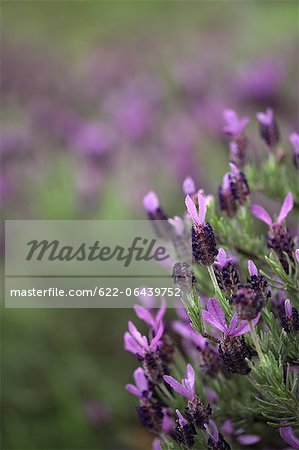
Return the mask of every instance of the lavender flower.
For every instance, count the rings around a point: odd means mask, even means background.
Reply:
[[[143,201],[143,205],[148,214],[149,219],[152,221],[152,224],[157,237],[167,240],[171,240],[173,234],[171,225],[168,222],[168,217],[161,208],[159,202],[156,192],[150,191],[144,196]]]
[[[230,160],[235,163],[237,167],[242,167],[244,164],[246,155],[246,151],[248,144],[248,140],[244,133],[244,130],[249,121],[250,120],[246,117],[239,119],[236,113],[232,110],[224,110],[223,116],[226,121],[227,125],[223,127],[223,131],[231,137],[230,148]]]
[[[205,406],[198,397],[195,393],[195,372],[192,366],[188,363],[186,373],[181,383],[171,376],[166,375],[163,377],[165,382],[169,384],[174,390],[182,396],[188,399],[187,407],[185,409],[185,413],[189,420],[191,422],[195,425],[202,428],[204,424],[208,421],[211,411],[210,405]]]
[[[260,132],[261,136],[268,146],[271,148],[275,147],[278,143],[280,139],[280,135],[278,126],[273,114],[273,110],[271,108],[267,108],[266,112],[264,113],[261,112],[256,115],[257,118],[260,123]]]
[[[294,132],[289,137],[289,139],[292,145],[293,149],[293,162],[296,168],[299,169],[299,134]]]
[[[287,254],[291,261],[294,261],[293,254],[294,246],[294,242],[291,236],[289,231],[282,223],[293,208],[293,197],[290,191],[285,198],[276,221],[274,224],[268,212],[264,208],[259,205],[252,205],[251,210],[254,216],[266,223],[269,227],[269,231],[267,237],[268,243],[268,247],[275,251],[286,273],[289,271],[287,256],[286,258],[285,252]]]
[[[250,192],[248,184],[245,176],[243,172],[242,173],[234,163],[230,163],[231,172],[230,181],[230,187],[232,195],[235,201],[241,205],[245,204]]]
[[[282,439],[289,445],[290,445],[293,450],[299,450],[299,440],[296,436],[292,427],[288,426],[284,427],[279,428],[279,432]],[[287,424],[285,421],[284,424]]]
[[[230,294],[236,290],[240,282],[238,273],[236,267],[233,262],[233,258],[228,256],[223,248],[220,248],[215,262],[214,267],[215,273],[219,287],[227,293]]]
[[[231,450],[231,449],[230,445],[226,442],[223,436],[218,430],[217,426],[213,420],[210,420],[208,425],[205,425],[205,430],[209,437],[208,442],[208,450]]]
[[[178,418],[177,421],[177,425],[175,429],[175,438],[179,444],[183,445],[184,447],[188,449],[192,448],[195,442],[196,429],[195,428],[193,424],[193,423],[188,422],[182,415],[178,409],[177,408],[176,413]]]
[[[195,204],[189,195],[186,196],[185,203],[188,211],[193,220],[192,233],[192,251],[194,260],[204,265],[211,265],[215,260],[218,253],[217,246],[213,230],[211,226],[208,222],[205,222],[206,210],[206,201],[203,195],[199,191],[198,196],[199,213]]]
[[[223,127],[223,131],[230,136],[238,136],[242,134],[245,128],[249,121],[249,117],[243,117],[240,119],[235,111],[229,109],[225,109],[223,113],[224,118],[227,124]]]
[[[238,319],[243,320],[248,320],[250,321],[254,319],[260,311],[262,307],[262,302],[260,301],[260,297],[257,292],[256,292],[249,286],[244,286],[240,285],[234,294],[230,299],[230,303],[234,306]]]
[[[291,301],[287,298],[284,303],[284,307],[282,311],[282,315],[281,320],[283,329],[288,333],[295,333],[299,331],[299,314],[296,308],[292,307]]]
[[[240,428],[236,430],[235,429],[232,421],[230,420],[226,420],[223,424],[221,428],[222,432],[227,435],[231,436],[231,438],[235,439],[240,445],[245,446],[249,445],[253,445],[257,443],[261,440],[261,437],[257,435],[253,434],[244,434],[244,429]]]
[[[126,386],[126,390],[141,399],[144,398],[149,397],[151,396],[151,392],[149,391],[149,387],[148,380],[143,369],[141,368],[137,368],[134,372],[134,378],[136,385],[131,384],[127,384]]]
[[[222,186],[219,186],[218,191],[219,202],[221,211],[225,211],[229,217],[233,217],[236,213],[237,209],[237,204],[231,190],[231,175],[230,173],[226,173],[223,178],[223,181]]]
[[[136,355],[142,363],[147,378],[155,384],[161,379],[167,369],[161,357],[160,348],[163,345],[161,340],[164,329],[163,323],[161,321],[156,334],[149,343],[147,338],[140,333],[132,322],[129,322],[129,332],[126,332],[124,336],[124,349]]]
[[[252,355],[251,351],[245,342],[243,335],[250,332],[250,326],[248,322],[244,320],[239,320],[236,313],[232,318],[229,326],[227,326],[224,313],[217,300],[211,297],[208,302],[208,308],[202,312],[203,319],[222,333],[222,337],[219,349],[219,353],[224,363],[227,370],[232,373],[248,374],[250,370],[245,358],[251,359]],[[259,313],[256,318],[252,321],[253,325],[256,325],[260,317]]]
[[[250,287],[257,295],[262,307],[266,305],[268,301],[271,296],[271,292],[268,288],[268,283],[265,277],[260,274],[258,270],[253,261],[249,260],[248,263],[248,269],[250,276],[248,279],[248,282]]]
[[[198,333],[187,324],[183,323],[179,321],[174,321],[173,326],[174,331],[176,332],[189,342],[192,343],[199,353],[199,367],[205,374],[210,376],[215,377],[221,368],[222,363],[218,353],[215,348],[211,345],[209,341],[202,336],[202,335]]]

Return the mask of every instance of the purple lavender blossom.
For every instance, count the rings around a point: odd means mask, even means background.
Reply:
[[[219,354],[227,370],[232,373],[248,374],[250,370],[245,358],[249,359],[253,356],[251,352],[244,340],[243,335],[251,331],[248,321],[243,320],[239,320],[236,313],[232,318],[229,326],[227,326],[224,313],[217,300],[211,297],[208,302],[208,309],[202,312],[203,319],[222,333],[222,337],[219,349]],[[260,312],[252,322],[255,327],[260,317]]]
[[[281,225],[293,208],[293,197],[290,191],[285,198],[276,221],[274,223],[267,211],[261,205],[252,205],[251,210],[254,216],[266,223],[269,227],[269,231],[267,237],[268,243],[268,247],[275,251],[286,273],[289,272],[288,261],[284,253],[287,254],[291,261],[294,261],[293,253],[294,247],[294,242],[287,228]]]
[[[221,428],[221,431],[225,434],[230,436],[234,439],[241,445],[247,446],[248,445],[253,445],[260,441],[261,437],[257,435],[253,434],[244,434],[244,429],[240,428],[240,429],[235,430],[233,423],[231,420],[226,420],[223,424]]]
[[[189,363],[187,366],[187,370],[184,378],[183,378],[181,383],[179,383],[176,379],[171,376],[166,375],[163,377],[165,382],[169,384],[174,390],[174,391],[183,396],[191,400],[193,400],[195,396],[195,372],[193,368]]]
[[[290,299],[286,299],[284,303],[284,306],[281,315],[281,320],[283,329],[288,333],[295,333],[299,331],[299,314],[296,308],[293,307],[291,302]]]
[[[287,427],[283,427],[279,428],[279,432],[282,439],[289,445],[290,445],[293,450],[299,450],[299,440],[295,434],[293,428],[289,426],[285,426]],[[287,422],[283,422],[283,424],[287,425]]]
[[[147,211],[148,217],[152,224],[154,230],[157,237],[161,238],[165,240],[171,240],[173,234],[172,230],[172,226],[168,222],[168,218],[164,211],[161,209],[159,201],[157,194],[153,191],[149,191],[143,198],[143,205],[146,211]]]
[[[134,378],[136,385],[131,384],[127,384],[126,386],[126,390],[139,398],[147,397],[151,395],[151,392],[149,391],[149,387],[147,378],[143,369],[141,368],[137,368],[134,372]]]
[[[226,292],[230,294],[236,290],[240,282],[238,273],[236,267],[233,262],[235,258],[228,256],[224,249],[220,247],[214,266],[215,273],[219,287]]]
[[[177,425],[175,429],[175,438],[179,444],[181,444],[187,448],[192,448],[195,442],[194,438],[196,434],[196,430],[193,424],[185,419],[178,409],[176,409],[176,413],[178,418],[177,421]]]
[[[299,134],[294,132],[289,137],[289,139],[292,145],[293,149],[293,162],[296,168],[299,169]]]
[[[223,131],[227,134],[231,136],[237,136],[243,133],[244,130],[249,121],[249,117],[243,117],[240,119],[235,111],[229,109],[225,109],[223,113],[224,118],[227,124],[223,127]]]
[[[205,222],[205,218],[207,209],[206,200],[204,196],[199,191],[198,196],[198,203],[199,211],[197,211],[196,205],[189,195],[186,196],[185,202],[188,212],[193,220],[192,233],[192,251],[194,259],[198,262],[204,265],[211,265],[215,260],[218,253],[216,241],[212,227],[208,222]]]
[[[209,450],[231,450],[231,448],[229,444],[225,441],[223,435],[219,432],[217,427],[214,421],[210,420],[208,426],[206,423],[205,428],[205,430],[208,436],[209,436],[208,445]]]
[[[278,144],[280,137],[279,129],[276,121],[274,117],[273,110],[268,107],[265,113],[261,112],[257,113],[256,116],[260,124],[260,132],[261,136],[269,147],[272,148]]]
[[[133,323],[130,321],[128,322],[129,332],[124,333],[124,349],[136,355],[142,356],[146,352],[153,350],[157,350],[161,344],[161,339],[164,329],[162,321],[161,320],[156,334],[151,340],[149,344],[148,340],[146,336],[142,336]]]

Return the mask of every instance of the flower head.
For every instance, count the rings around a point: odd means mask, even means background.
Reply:
[[[126,386],[126,390],[136,396],[140,398],[146,397],[148,394],[148,381],[145,374],[144,370],[141,368],[137,368],[134,372],[134,377],[135,383],[136,385],[131,384],[127,384]]]
[[[223,128],[223,130],[226,134],[234,136],[236,135],[240,135],[244,130],[249,121],[249,117],[245,117],[239,118],[234,110],[226,109],[223,113],[224,118],[226,122],[226,124]]]
[[[273,111],[271,108],[267,108],[265,113],[261,112],[257,113],[256,116],[258,120],[261,124],[270,126],[272,124],[273,120]]]
[[[279,214],[275,223],[274,224],[269,214],[262,206],[258,205],[255,204],[251,206],[251,211],[253,215],[267,224],[271,227],[275,224],[277,224],[281,225],[293,208],[293,197],[291,192],[289,192],[286,196],[280,210]]]
[[[194,398],[195,394],[195,373],[193,368],[189,363],[187,366],[187,370],[185,374],[185,377],[183,378],[181,383],[179,383],[176,379],[171,376],[166,375],[163,377],[165,382],[169,384],[177,393],[191,400]]]
[[[185,199],[185,203],[188,211],[191,217],[196,224],[200,226],[204,225],[206,213],[207,210],[205,197],[199,192],[198,195],[198,205],[199,209],[197,212],[197,208],[194,202],[190,196],[191,195],[187,195]]]
[[[227,325],[224,312],[218,302],[215,298],[210,298],[207,306],[207,310],[202,311],[202,314],[205,321],[223,333],[224,336],[237,337],[250,332],[250,326],[247,320],[239,320],[236,314],[232,317],[229,327]],[[258,322],[260,317],[259,313],[252,322],[255,326]]]
[[[150,351],[151,350],[155,350],[159,347],[161,338],[164,330],[164,326],[161,320],[156,334],[152,339],[149,344],[148,340],[146,336],[142,336],[133,323],[130,320],[128,324],[129,328],[129,332],[126,332],[124,336],[124,349],[136,355],[142,356],[144,352]]]
[[[289,139],[293,147],[294,152],[297,154],[299,154],[299,134],[294,132],[289,137]]]
[[[177,236],[183,236],[184,232],[184,221],[178,216],[174,216],[174,218],[169,218],[168,221],[173,227],[175,231]]]

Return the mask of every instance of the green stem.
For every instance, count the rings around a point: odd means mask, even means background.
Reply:
[[[258,335],[252,321],[249,321],[250,328],[251,332],[251,336],[256,349],[258,355],[261,362],[263,361],[264,357],[260,344]]]

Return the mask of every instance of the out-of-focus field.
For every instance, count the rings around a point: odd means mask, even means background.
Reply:
[[[2,3],[1,62],[1,198],[4,218],[25,219],[117,219],[144,218],[141,199],[150,188],[157,190],[170,215],[183,211],[182,180],[190,174],[205,191],[215,193],[226,168],[227,142],[221,130],[223,108],[232,108],[251,116],[271,104],[287,134],[298,126],[298,98],[292,87],[298,79],[298,6],[297,2],[173,1],[8,1]],[[122,336],[131,315],[131,310],[6,310],[2,308],[1,318],[2,414],[1,447],[5,450],[82,449],[149,449],[152,438],[139,426],[135,413],[135,401],[123,388],[130,381],[136,361],[122,350]],[[253,122],[249,128],[252,135],[257,136],[257,126]]]

